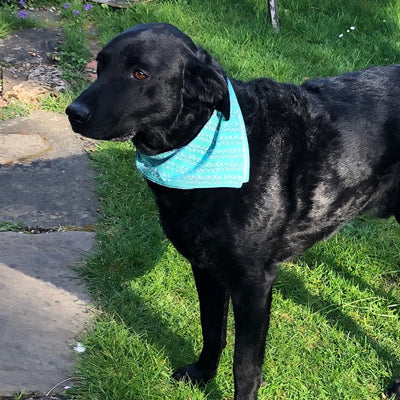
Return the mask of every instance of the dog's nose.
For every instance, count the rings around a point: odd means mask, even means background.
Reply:
[[[66,114],[75,121],[79,123],[83,123],[88,121],[90,117],[90,112],[88,108],[84,105],[82,103],[74,102],[68,106],[66,110]]]

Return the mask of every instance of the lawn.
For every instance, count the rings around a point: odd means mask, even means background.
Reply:
[[[169,378],[175,368],[195,359],[201,348],[201,333],[196,293],[189,266],[163,235],[150,191],[134,167],[134,148],[129,144],[102,143],[92,154],[93,163],[98,172],[98,192],[101,199],[101,218],[96,228],[98,245],[82,271],[99,312],[93,327],[82,338],[87,350],[81,357],[76,373],[79,384],[66,391],[67,398],[89,400],[170,400],[233,399],[232,363],[234,334],[232,316],[228,326],[228,345],[224,352],[217,377],[203,388],[173,382]],[[379,220],[364,216],[350,223],[331,239],[315,246],[299,259],[281,266],[275,287],[271,323],[267,341],[263,376],[266,383],[260,390],[259,399],[312,400],[378,400],[394,376],[400,376],[400,284],[400,229],[393,219]],[[81,72],[87,58],[87,39],[83,32],[91,26],[96,28],[95,38],[104,44],[117,33],[137,23],[162,21],[175,24],[215,56],[232,77],[245,80],[266,75],[277,80],[299,83],[309,77],[328,76],[373,65],[397,63],[400,59],[400,2],[396,0],[319,0],[278,0],[281,30],[278,34],[268,24],[266,0],[157,0],[136,5],[127,10],[113,9],[96,4],[88,12],[73,16],[73,9],[83,10],[84,3],[74,2],[63,13],[67,42],[63,49],[61,63],[75,90],[55,102],[47,101],[43,106],[61,110],[82,87]],[[9,17],[4,31],[18,28],[18,20]]]

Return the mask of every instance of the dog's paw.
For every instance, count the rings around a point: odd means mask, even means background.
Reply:
[[[217,370],[202,369],[197,366],[197,362],[192,364],[188,365],[181,368],[172,375],[172,378],[178,381],[182,381],[190,383],[197,385],[203,385],[215,376]]]
[[[386,395],[388,399],[400,400],[400,378],[397,378],[389,388],[387,391]]]

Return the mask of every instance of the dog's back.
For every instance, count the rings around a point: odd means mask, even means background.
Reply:
[[[246,83],[232,81],[243,111],[250,147],[250,181],[240,190],[222,189],[184,193],[170,191],[168,198],[176,196],[174,211],[168,208],[160,214],[166,221],[166,230],[172,230],[174,239],[182,242],[182,237],[190,238],[190,232],[176,232],[170,217],[178,211],[183,213],[186,222],[191,214],[194,218],[187,226],[196,226],[196,214],[206,226],[207,215],[213,215],[209,223],[225,232],[220,237],[208,241],[207,251],[224,236],[234,235],[229,241],[235,244],[237,251],[253,253],[257,246],[259,257],[274,262],[279,262],[297,255],[317,241],[327,236],[362,211],[369,210],[381,216],[395,214],[399,219],[400,140],[400,65],[373,68],[336,77],[305,82],[301,87],[277,83],[266,78]],[[182,250],[193,249],[193,242],[189,239]],[[164,210],[164,196],[158,196],[160,208]],[[156,195],[166,190],[153,185]],[[197,239],[202,236],[200,227],[194,230]]]

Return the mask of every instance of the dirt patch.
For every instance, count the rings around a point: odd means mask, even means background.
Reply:
[[[36,105],[40,104],[41,100],[50,93],[57,93],[67,88],[69,85],[62,77],[61,71],[57,67],[55,63],[60,46],[62,42],[62,28],[54,27],[49,28],[33,28],[20,31],[9,36],[8,38],[0,40],[0,67],[2,71],[2,87],[0,92],[2,99],[0,106],[5,106],[10,100],[17,99],[24,103],[32,105]]]
[[[26,104],[34,105],[39,105],[42,99],[50,93],[55,93],[56,95],[60,92],[68,88],[68,83],[62,77],[62,73],[56,66],[50,65],[31,65],[29,66],[24,65],[15,67],[3,70],[3,80],[2,97],[4,102],[8,102],[14,99],[16,99]]]

